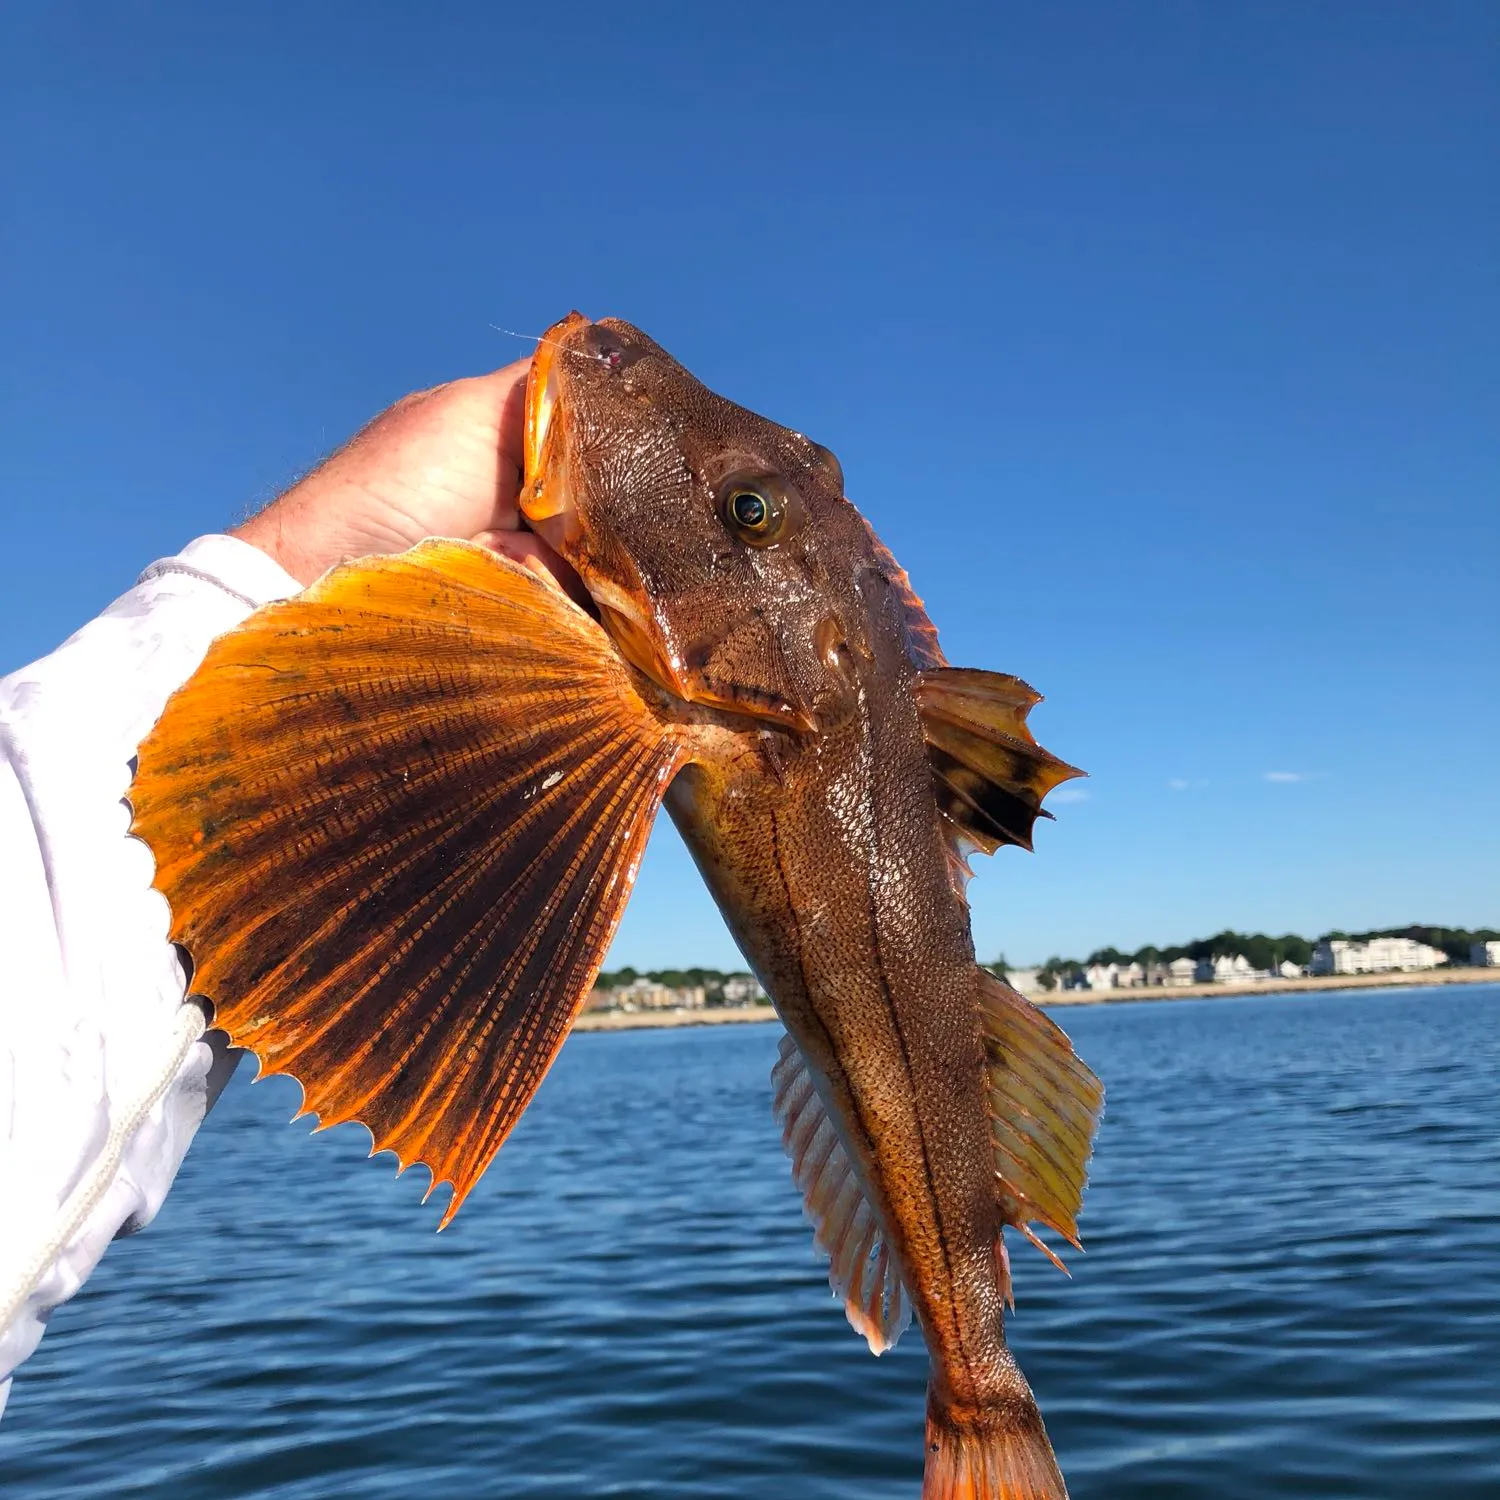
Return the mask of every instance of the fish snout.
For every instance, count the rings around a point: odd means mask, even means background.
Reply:
[[[650,352],[637,341],[629,337],[610,321],[591,324],[576,340],[579,353],[597,360],[604,370],[614,374],[623,374]]]

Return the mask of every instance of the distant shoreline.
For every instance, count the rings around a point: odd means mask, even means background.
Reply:
[[[1317,976],[1246,984],[1206,984],[1177,987],[1157,986],[1107,990],[1072,990],[1047,995],[1039,1002],[1048,1005],[1106,1004],[1139,1001],[1300,993],[1304,991],[1420,987],[1486,982],[1500,983],[1500,968],[1466,968],[1402,971],[1373,974]]]
[[[1325,976],[1247,985],[1197,985],[1173,988],[1158,986],[1100,990],[1072,990],[1031,998],[1046,1007],[1138,1003],[1147,1001],[1293,994],[1305,991],[1421,987],[1500,982],[1500,968],[1463,968],[1459,969],[1379,974]],[[759,1006],[651,1011],[596,1011],[583,1013],[574,1024],[574,1031],[602,1032],[647,1029],[763,1023],[777,1019],[773,1006]]]

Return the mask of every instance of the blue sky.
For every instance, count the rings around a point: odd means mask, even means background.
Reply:
[[[955,662],[1018,672],[1048,696],[1032,720],[1043,743],[1092,772],[1039,834],[1037,855],[1003,852],[971,887],[979,949],[1019,961],[1241,928],[1315,932],[1334,926],[1500,923],[1500,455],[1497,443],[1499,9],[1481,3],[1162,4],[912,7],[633,5],[506,6],[10,7],[0,25],[0,286],[0,525],[10,563],[0,604],[0,672],[44,652],[184,540],[232,524],[402,392],[516,357],[491,324],[536,331],[571,307],[630,317],[726,394],[813,434],[841,456],[852,495],[915,577]],[[611,962],[731,962],[734,950],[670,828],[658,833]]]

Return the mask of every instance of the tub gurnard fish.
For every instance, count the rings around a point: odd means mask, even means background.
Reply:
[[[299,1081],[321,1127],[356,1119],[404,1168],[419,1161],[451,1188],[447,1224],[533,1096],[590,990],[630,891],[653,819],[663,800],[785,1029],[773,1078],[775,1108],[798,1187],[851,1324],[881,1353],[916,1314],[931,1357],[923,1500],[1054,1500],[1066,1493],[1036,1402],[1003,1337],[1011,1280],[1003,1230],[1013,1228],[1053,1259],[1034,1224],[1078,1245],[1076,1219],[1103,1090],[1053,1021],[976,962],[963,887],[970,853],[1030,843],[1044,794],[1076,771],[1038,747],[1025,722],[1038,696],[1014,676],[950,668],[907,577],[848,498],[832,452],[715,394],[631,324],[571,314],[540,340],[528,383],[522,514],[580,575],[594,606],[583,610],[532,573],[469,543],[431,539],[401,555],[350,562],[219,639],[143,744],[130,800],[200,993],[234,1043]]]

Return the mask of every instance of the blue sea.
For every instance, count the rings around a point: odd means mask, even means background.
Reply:
[[[439,1235],[417,1171],[398,1180],[354,1126],[309,1139],[288,1081],[237,1078],[203,1131],[158,1222],[114,1248],[20,1373],[0,1431],[0,1491],[9,1500],[67,1497],[318,1500],[795,1497],[799,1500],[915,1500],[919,1485],[926,1359],[916,1330],[878,1362],[846,1324],[813,1251],[768,1108],[777,1029],[761,1025],[573,1037],[524,1121],[452,1227]],[[1500,1497],[1500,986],[1143,1003],[1057,1012],[1110,1091],[1071,1282],[1019,1244],[1013,1341],[1045,1413],[1075,1500]]]

